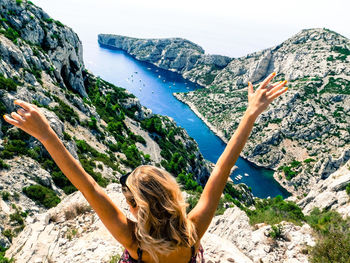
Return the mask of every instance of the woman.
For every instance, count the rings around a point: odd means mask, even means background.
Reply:
[[[264,111],[271,102],[287,90],[286,81],[273,84],[268,84],[277,73],[271,73],[254,92],[252,83],[248,82],[248,106],[239,126],[226,147],[216,164],[197,204],[187,216],[185,211],[186,205],[182,197],[180,189],[175,180],[170,174],[163,170],[152,166],[140,166],[131,173],[121,178],[123,192],[137,222],[132,221],[126,217],[107,195],[104,191],[71,155],[50,126],[45,117],[36,106],[16,99],[14,103],[20,106],[17,112],[13,112],[4,118],[7,122],[19,128],[38,139],[48,151],[58,166],[76,188],[80,190],[110,232],[126,249],[120,262],[135,262],[136,260],[148,263],[154,262],[181,263],[203,261],[203,250],[200,245],[200,241],[207,229],[213,217],[230,172],[246,142],[256,119],[260,113]]]

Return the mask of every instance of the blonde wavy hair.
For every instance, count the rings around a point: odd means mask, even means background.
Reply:
[[[166,171],[157,167],[148,165],[143,165],[136,168],[127,178],[126,183],[135,202],[138,208],[137,217],[137,225],[135,231],[135,236],[141,249],[149,253],[155,262],[159,262],[157,253],[166,255],[172,252],[181,246],[190,247],[194,245],[197,239],[197,235],[195,227],[192,221],[187,218],[186,209],[188,205],[184,200],[180,189],[174,177]]]

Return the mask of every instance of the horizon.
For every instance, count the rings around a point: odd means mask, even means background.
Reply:
[[[72,2],[65,0],[54,2],[46,0],[32,0],[35,4],[39,6],[52,17],[70,27],[78,34],[84,45],[89,44],[97,45],[97,37],[98,33],[120,35],[138,38],[184,38],[201,46],[207,54],[223,55],[235,58],[276,46],[304,29],[317,28],[327,28],[349,38],[350,30],[344,20],[350,7],[350,3],[344,0],[335,0],[335,5],[326,0],[317,1],[313,0],[308,1],[296,0],[287,8],[281,9],[277,0],[269,0],[268,5],[255,0],[248,0],[243,3],[232,3],[227,0],[221,0],[214,2],[193,0],[193,1],[178,0],[176,4],[154,0],[143,2],[139,0],[130,1],[110,0],[76,0]],[[88,26],[90,31],[84,30]],[[90,41],[94,37],[94,44]]]

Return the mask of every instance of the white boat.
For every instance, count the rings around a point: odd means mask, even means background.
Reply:
[[[244,176],[248,177],[250,175],[248,173],[244,173]]]
[[[161,75],[158,75],[158,78],[161,78]]]

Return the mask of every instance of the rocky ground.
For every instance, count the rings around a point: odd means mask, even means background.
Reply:
[[[6,257],[14,256],[18,262],[38,262],[42,263],[49,262],[97,262],[109,262],[122,253],[122,248],[106,229],[95,213],[91,212],[87,203],[82,194],[77,192],[67,197],[56,207],[36,216],[27,222],[27,226],[15,240],[10,248],[6,253]],[[206,262],[235,262],[239,263],[268,262],[286,262],[290,263],[307,262],[307,247],[315,244],[311,229],[308,225],[296,226],[291,223],[285,222],[280,223],[283,227],[282,237],[275,240],[270,237],[271,225],[259,224],[254,227],[250,226],[249,219],[245,213],[237,207],[226,209],[224,214],[214,218],[207,232],[202,239],[202,245],[205,251],[204,255]],[[130,218],[133,218],[127,207],[119,184],[110,184],[106,189],[107,193]]]

